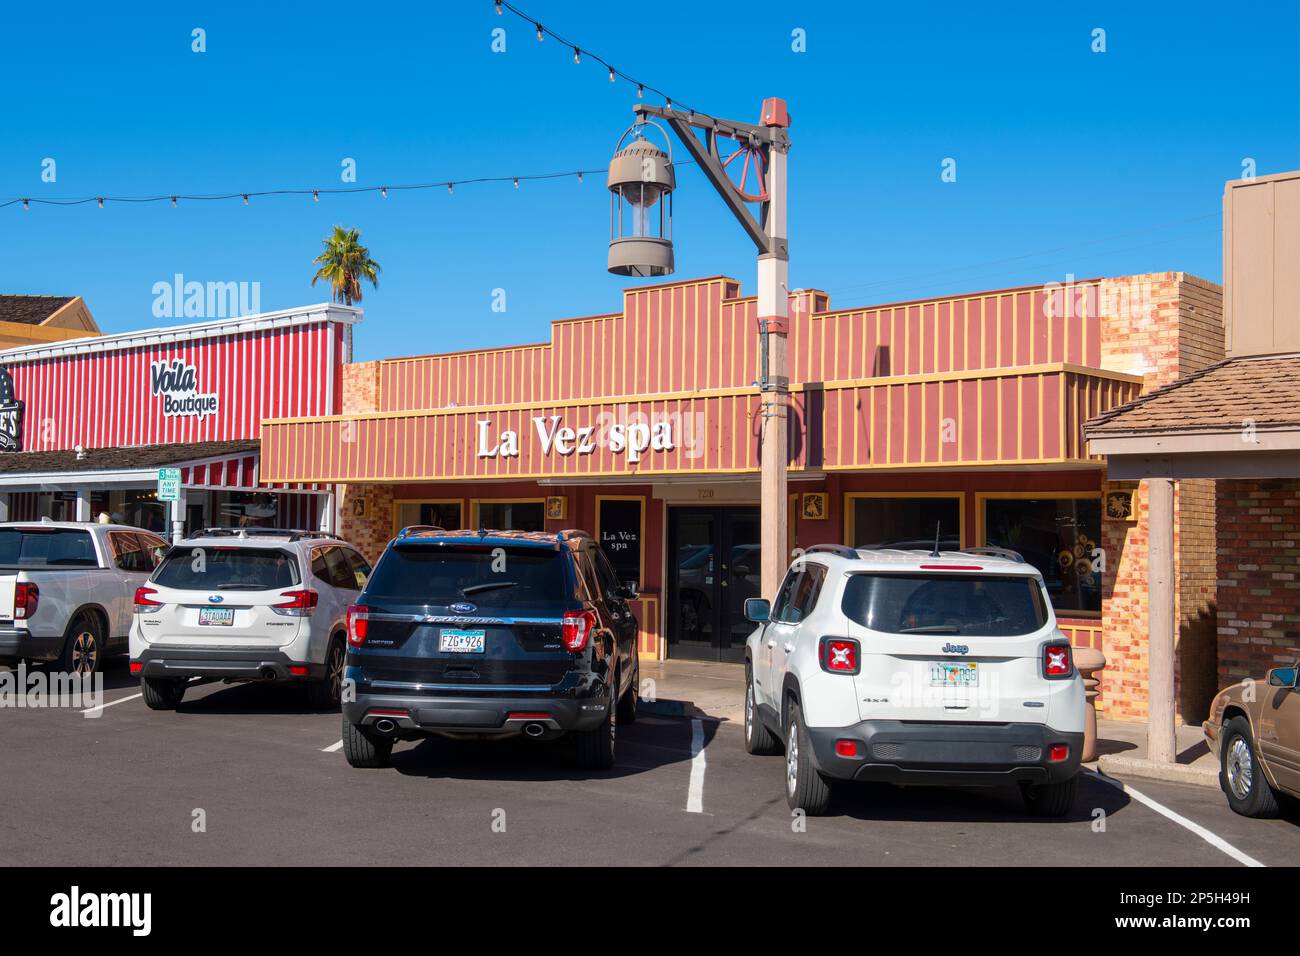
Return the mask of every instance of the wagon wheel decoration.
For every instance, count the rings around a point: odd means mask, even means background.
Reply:
[[[720,162],[731,178],[733,187],[741,198],[748,202],[767,202],[769,198],[765,160],[761,149],[741,142],[735,151]],[[752,163],[755,188],[762,191],[755,193],[745,191]],[[738,174],[739,182],[734,181]],[[734,163],[739,159],[739,164]]]

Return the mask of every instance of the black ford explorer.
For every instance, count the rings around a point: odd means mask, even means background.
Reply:
[[[601,770],[614,764],[616,725],[635,720],[639,681],[636,648],[637,623],[627,603],[635,594],[620,584],[599,546],[585,532],[449,531],[424,526],[403,529],[382,554],[356,604],[349,611],[343,711],[344,753],[352,767],[385,767],[395,741],[431,735],[478,738],[522,735],[541,739],[572,734],[579,766]]]

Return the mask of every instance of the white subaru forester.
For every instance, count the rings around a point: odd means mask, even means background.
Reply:
[[[824,544],[810,549],[793,562],[774,602],[753,598],[746,602],[746,616],[759,625],[746,644],[745,742],[750,754],[785,753],[787,802],[810,815],[826,813],[835,781],[848,780],[955,786],[1019,785],[1031,814],[1062,816],[1073,806],[1084,731],[1084,688],[1068,643],[1058,626],[1040,573],[1014,552],[989,548],[944,551],[863,549]]]

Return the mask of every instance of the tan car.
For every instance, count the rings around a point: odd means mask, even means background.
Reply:
[[[1231,808],[1238,813],[1252,817],[1276,816],[1280,798],[1300,798],[1300,689],[1296,687],[1298,668],[1294,667],[1270,669],[1265,682],[1247,680],[1222,690],[1213,700],[1209,719],[1202,724],[1209,750],[1217,756],[1220,768],[1219,781]]]

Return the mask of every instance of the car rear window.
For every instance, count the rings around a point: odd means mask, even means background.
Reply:
[[[1032,577],[953,574],[862,574],[851,575],[845,589],[842,605],[845,614],[853,621],[872,630],[892,634],[948,634],[970,636],[1012,636],[1033,633],[1046,625],[1047,616],[1038,582]]]
[[[459,602],[471,603],[480,608],[526,607],[558,603],[571,595],[572,588],[566,579],[566,556],[557,550],[538,548],[450,547],[412,544],[394,546],[383,556],[373,571],[366,587],[368,597],[409,604],[448,605]]]
[[[298,583],[296,561],[290,552],[277,549],[210,547],[205,548],[179,547],[169,552],[152,577],[153,583],[172,588],[187,590],[272,590],[293,587]]]
[[[15,568],[71,567],[98,567],[98,562],[90,532],[72,529],[4,528],[0,530],[0,566]]]

